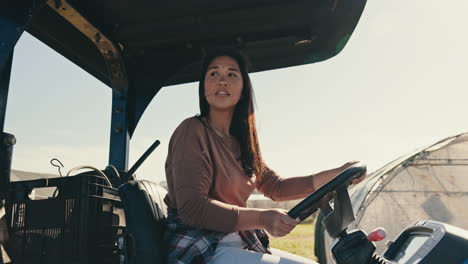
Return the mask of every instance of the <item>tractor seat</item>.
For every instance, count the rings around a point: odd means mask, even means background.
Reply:
[[[165,263],[166,252],[165,245],[163,238],[165,227],[167,207],[163,200],[167,192],[163,187],[155,183],[144,180],[135,180],[124,184],[119,187],[119,191],[124,209],[127,229],[126,244],[128,259],[128,264]]]

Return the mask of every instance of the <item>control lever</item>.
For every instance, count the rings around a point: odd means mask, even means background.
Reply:
[[[383,228],[377,228],[372,231],[367,235],[367,239],[373,242],[381,241],[382,240],[386,238],[387,234],[386,230]]]
[[[137,161],[126,174],[122,177],[121,182],[122,184],[128,182],[128,181],[130,178],[136,171],[141,165],[149,156],[160,144],[160,140],[156,140],[145,152]]]

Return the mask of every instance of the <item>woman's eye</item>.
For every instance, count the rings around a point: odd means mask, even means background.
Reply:
[[[214,72],[210,73],[210,76],[218,76],[218,73],[217,72]]]
[[[232,77],[237,77],[237,74],[233,73],[229,73],[229,76]]]

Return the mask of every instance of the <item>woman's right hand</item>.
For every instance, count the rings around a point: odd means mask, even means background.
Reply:
[[[286,235],[292,231],[296,225],[300,222],[299,219],[293,219],[288,215],[286,210],[282,209],[269,209],[261,212],[261,224],[266,231],[270,234],[275,237],[281,237]]]

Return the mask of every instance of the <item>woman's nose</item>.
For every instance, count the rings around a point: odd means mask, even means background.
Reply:
[[[223,78],[219,80],[218,85],[221,86],[227,86],[228,84],[228,82],[223,79],[225,78]]]

